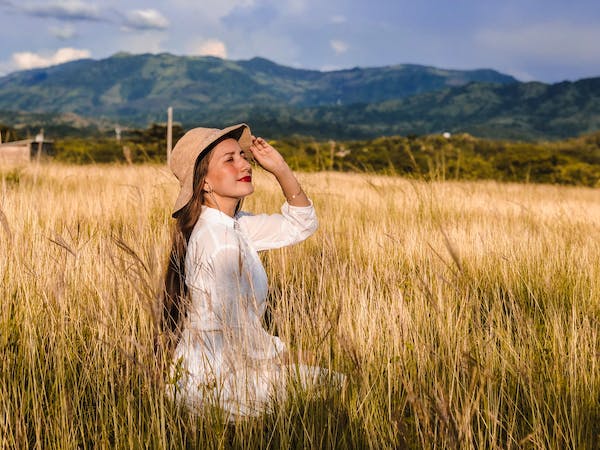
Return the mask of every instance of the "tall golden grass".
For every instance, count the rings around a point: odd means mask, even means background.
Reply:
[[[317,233],[304,243],[263,255],[272,288],[268,325],[296,350],[314,352],[320,365],[346,373],[349,382],[346,390],[313,394],[299,390],[271,414],[229,425],[217,410],[194,413],[169,400],[153,349],[153,330],[158,290],[170,242],[170,210],[178,185],[164,166],[72,166],[49,164],[17,170],[2,169],[0,181],[0,445],[4,448],[486,448],[597,448],[600,435],[600,189],[476,182],[421,182],[391,177],[333,173],[299,174],[316,206],[321,224]],[[255,174],[257,192],[246,200],[244,210],[275,213],[283,200],[275,182],[263,173]]]

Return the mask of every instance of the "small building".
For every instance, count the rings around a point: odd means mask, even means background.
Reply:
[[[26,140],[13,141],[4,143],[0,143],[0,164],[26,164],[33,160],[37,157],[38,152],[41,152],[40,157],[53,156],[53,141],[47,140],[26,139]]]

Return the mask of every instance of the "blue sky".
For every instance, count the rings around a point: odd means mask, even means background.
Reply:
[[[553,82],[600,76],[600,1],[512,0],[493,1],[389,0],[172,0],[168,2],[132,0],[45,0],[0,0],[0,75],[18,70],[55,64],[84,57],[105,58],[119,51],[138,53],[168,52],[180,55],[211,55],[236,60],[262,56],[281,64],[302,68],[326,70],[411,63],[458,69],[492,68],[512,75],[523,81],[535,80]]]

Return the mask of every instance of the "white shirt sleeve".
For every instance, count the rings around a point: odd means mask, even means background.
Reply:
[[[247,358],[261,360],[275,358],[285,350],[285,345],[278,337],[270,335],[263,327],[256,309],[252,287],[251,276],[244,267],[240,253],[239,247],[227,246],[220,248],[209,260],[207,274],[213,278],[209,292],[212,308],[222,327],[223,334],[230,344],[233,350],[239,350],[239,355]]]
[[[281,214],[263,214],[253,215],[243,212],[238,216],[238,223],[257,251],[278,248],[297,243],[303,241],[315,232],[318,226],[318,222],[315,210],[311,201],[311,205],[303,207],[289,205],[286,201],[281,208]]]

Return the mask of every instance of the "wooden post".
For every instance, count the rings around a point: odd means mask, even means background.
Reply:
[[[167,126],[167,164],[170,164],[170,159],[172,147],[172,120],[173,108],[170,106],[167,111],[168,115]]]
[[[336,143],[334,140],[330,140],[330,165],[329,170],[331,170],[332,171],[334,167],[334,154]]]
[[[39,164],[41,157],[42,150],[44,138],[44,132],[43,127],[38,135],[36,135],[36,140],[38,144],[36,159],[36,162],[39,166]]]

